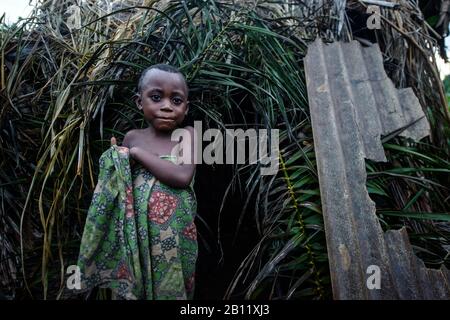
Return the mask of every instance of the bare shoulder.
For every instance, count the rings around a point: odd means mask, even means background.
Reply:
[[[140,135],[141,133],[141,129],[134,129],[127,132],[124,138],[122,145],[123,146],[130,148],[134,145],[136,140]]]

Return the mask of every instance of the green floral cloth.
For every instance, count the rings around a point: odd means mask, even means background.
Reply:
[[[99,287],[112,289],[113,297],[117,299],[130,299],[167,300],[192,299],[194,291],[194,275],[198,249],[196,228],[194,222],[197,206],[192,180],[190,187],[183,189],[176,189],[159,182],[149,171],[138,165],[130,167],[128,148],[112,146],[100,156],[100,170],[97,184],[88,213],[80,248],[78,263],[81,273],[81,289],[88,290]],[[177,160],[169,156],[161,156],[170,161]]]

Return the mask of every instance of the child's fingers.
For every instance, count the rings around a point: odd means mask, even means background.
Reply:
[[[117,145],[117,142],[115,137],[112,137],[111,140],[111,145]]]

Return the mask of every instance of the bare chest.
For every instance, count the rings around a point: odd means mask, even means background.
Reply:
[[[165,155],[170,155],[172,151],[179,144],[175,141],[170,141],[170,137],[164,138],[153,137],[142,134],[138,134],[132,142],[131,147],[135,146],[140,148],[151,153],[157,154],[158,156]]]

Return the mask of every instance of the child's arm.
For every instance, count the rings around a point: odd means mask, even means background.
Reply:
[[[130,148],[130,156],[141,163],[145,167],[161,182],[169,186],[176,188],[185,188],[191,183],[195,169],[195,164],[175,164],[171,162],[160,158],[158,155],[150,153],[142,148],[134,146]],[[195,137],[193,128],[186,128],[190,131],[191,137],[191,146],[190,150],[191,154],[191,159],[193,159],[194,151],[194,139]],[[126,143],[128,139],[124,139],[124,146]]]
[[[138,147],[132,147],[130,150],[130,155],[138,161],[152,173],[158,180],[167,185],[176,188],[184,188],[188,186],[192,180],[195,166],[194,164],[182,164],[178,165],[166,160],[162,159],[158,156],[150,153]]]

